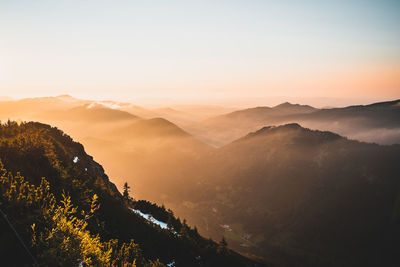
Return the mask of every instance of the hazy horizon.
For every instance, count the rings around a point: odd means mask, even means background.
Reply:
[[[70,96],[77,99],[92,101],[113,101],[123,103],[127,103],[152,109],[168,107],[179,108],[179,107],[200,106],[216,106],[236,109],[260,106],[275,106],[287,102],[294,104],[309,105],[318,108],[323,108],[342,107],[358,105],[366,105],[381,102],[392,101],[400,99],[395,97],[389,98],[382,97],[368,98],[344,98],[322,97],[292,97],[288,96],[260,97],[248,97],[236,98],[232,97],[220,98],[209,98],[187,99],[183,98],[179,99],[167,98],[143,98],[121,99],[113,97],[109,98],[97,97],[83,98],[66,92],[62,94],[40,95],[29,95],[22,97],[14,97],[7,95],[0,95],[0,101],[14,101],[30,98],[55,97],[64,96]]]
[[[216,103],[229,102],[242,106],[263,104],[254,99],[281,98],[318,98],[351,99],[355,102],[344,101],[342,105],[363,103],[400,98],[400,3],[395,1],[308,1],[242,1],[203,2],[171,1],[167,3],[142,1],[119,3],[91,1],[80,2],[58,1],[13,1],[0,3],[0,32],[4,41],[0,43],[0,94],[18,98],[69,94],[79,98],[124,100],[148,102],[152,99],[164,99],[168,102],[179,102]],[[245,105],[240,99],[253,99]],[[320,105],[339,105],[335,102]]]

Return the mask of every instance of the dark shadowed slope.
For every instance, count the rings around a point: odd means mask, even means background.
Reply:
[[[316,131],[303,128],[296,123],[277,127],[266,127],[217,150],[205,160],[195,188],[186,195],[185,201],[195,204],[191,207],[187,204],[186,217],[195,219],[201,230],[213,236],[223,233],[230,243],[240,251],[263,256],[281,266],[396,266],[399,262],[395,248],[400,239],[400,211],[398,203],[400,198],[400,167],[398,163],[400,156],[400,146],[383,146],[352,141],[333,133]]]

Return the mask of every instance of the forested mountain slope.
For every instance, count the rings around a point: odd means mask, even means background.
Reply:
[[[225,243],[217,244],[200,236],[197,231],[174,217],[172,212],[146,202],[138,202],[123,197],[109,180],[102,167],[94,161],[92,157],[86,154],[82,145],[73,141],[70,137],[59,130],[44,124],[30,122],[20,124],[9,122],[0,126],[0,157],[2,161],[0,185],[0,207],[40,266],[71,266],[86,265],[109,266],[127,266],[132,263],[141,266],[161,266],[168,263],[177,266],[254,266],[258,264],[227,249]],[[7,266],[30,266],[34,261],[29,255],[15,236],[5,219],[1,218],[0,246],[1,264]],[[152,214],[168,223],[168,229],[164,229],[146,220],[131,208]]]
[[[273,261],[279,266],[395,266],[399,264],[397,245],[400,240],[400,164],[400,145],[384,146],[349,140],[331,132],[312,131],[297,124],[290,124],[276,127],[265,127],[213,152],[204,159],[200,174],[193,173],[196,184],[185,196],[184,202],[194,203],[194,209],[187,205],[186,217],[195,218],[200,230],[207,231],[212,236],[216,236],[222,232],[230,243],[239,251],[252,253]]]

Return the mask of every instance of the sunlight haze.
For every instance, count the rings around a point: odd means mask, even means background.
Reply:
[[[400,4],[396,1],[309,1],[31,1],[0,1],[0,94],[19,98],[51,95],[70,94],[77,97],[97,99],[134,100],[138,98],[197,99],[284,96],[354,98],[400,98]]]

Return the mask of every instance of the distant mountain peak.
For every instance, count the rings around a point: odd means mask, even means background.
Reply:
[[[238,141],[241,140],[251,139],[255,137],[267,136],[277,134],[283,134],[292,133],[298,137],[304,136],[302,137],[312,138],[309,140],[330,140],[345,139],[345,138],[337,134],[328,131],[324,131],[312,130],[308,128],[303,127],[297,123],[291,123],[277,126],[267,126],[249,134],[242,138],[238,139]]]
[[[293,104],[289,102],[285,102],[283,103],[273,107],[273,109],[301,109],[310,111],[315,110],[317,110],[313,107],[308,105],[294,104]]]
[[[291,130],[302,129],[306,129],[296,123],[289,123],[289,124],[274,126],[265,126],[258,130],[250,133],[246,136],[244,138],[251,137],[260,136],[258,135],[268,134],[273,132],[291,129]]]
[[[255,132],[262,132],[272,130],[276,130],[293,129],[307,129],[305,128],[304,128],[300,125],[297,123],[291,123],[282,125],[274,126],[266,126]]]
[[[283,103],[282,103],[278,105],[274,106],[274,108],[287,107],[295,106],[299,106],[299,104],[293,104],[289,102],[285,102]]]
[[[58,95],[57,98],[74,98],[70,95],[68,94],[61,94],[63,95]]]
[[[59,95],[55,97],[57,99],[68,102],[73,102],[78,101],[78,99],[73,97],[72,96],[67,94],[62,94],[64,95]]]
[[[288,123],[290,124],[281,125],[274,128],[280,128],[293,129],[297,129],[301,128],[306,129],[304,128],[299,124],[297,123]]]

